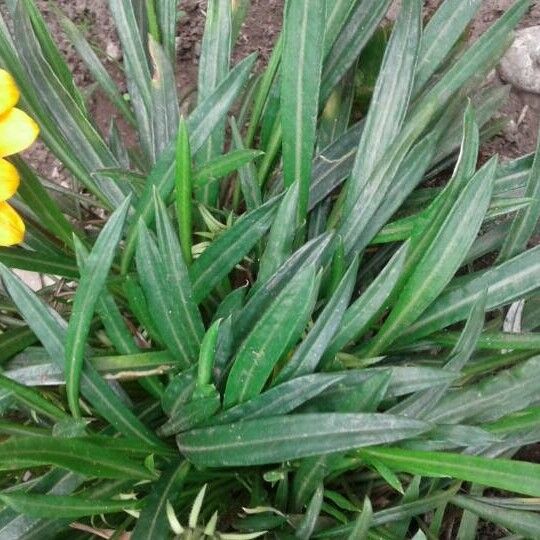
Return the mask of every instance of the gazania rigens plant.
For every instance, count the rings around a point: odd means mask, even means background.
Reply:
[[[530,2],[518,0],[470,47],[461,39],[482,1],[445,0],[424,26],[421,0],[402,0],[400,14],[391,28],[377,33],[391,0],[288,0],[282,30],[266,67],[257,74],[253,54],[232,66],[231,53],[250,1],[208,0],[196,92],[180,102],[175,76],[176,0],[108,0],[122,47],[127,94],[123,95],[78,26],[57,12],[61,25],[102,91],[125,121],[102,134],[33,0],[7,0],[7,20],[0,20],[0,64],[14,79],[0,71],[0,154],[3,158],[27,146],[37,133],[23,113],[36,120],[44,143],[72,176],[72,190],[37,175],[32,166],[16,156],[2,162],[1,200],[14,194],[19,172],[21,183],[13,203],[27,225],[23,246],[0,248],[0,352],[1,444],[0,539],[92,538],[296,538],[383,539],[456,537],[464,540],[477,538],[483,520],[515,538],[540,538],[540,465],[512,458],[524,446],[539,442],[540,328],[540,247],[529,247],[540,217],[540,152],[505,163],[493,157],[478,167],[479,143],[502,127],[496,116],[509,90],[483,85],[484,76],[498,64]],[[359,122],[354,103],[358,69],[374,84],[369,106]],[[53,283],[34,293],[11,269],[36,271]],[[11,148],[21,131],[5,130],[10,113],[26,120],[28,138]]]

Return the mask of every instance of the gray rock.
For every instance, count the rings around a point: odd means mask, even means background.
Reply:
[[[502,59],[500,63],[499,70],[501,78],[515,87],[520,90],[537,94],[540,94],[540,26],[534,26],[517,31],[515,40]]]

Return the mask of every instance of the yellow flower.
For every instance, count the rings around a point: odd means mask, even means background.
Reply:
[[[22,151],[29,147],[34,142],[38,135],[39,129],[37,125],[26,113],[15,107],[20,97],[20,93],[12,76],[0,68],[0,246],[8,246],[22,242],[25,229],[23,221],[17,213],[6,201],[16,193],[20,180],[17,169],[8,161],[4,158]]]

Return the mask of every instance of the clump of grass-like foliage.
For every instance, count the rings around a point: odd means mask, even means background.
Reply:
[[[175,71],[177,0],[108,0],[122,46],[128,93],[123,96],[79,28],[58,12],[62,26],[99,86],[126,122],[101,134],[33,0],[5,0],[9,18],[0,21],[0,66],[11,73],[22,93],[21,106],[40,126],[42,140],[72,175],[72,189],[49,182],[19,158],[13,160],[23,178],[15,205],[27,224],[24,245],[0,249],[0,340],[2,421],[0,538],[132,538],[318,538],[325,539],[476,538],[480,518],[522,538],[540,538],[540,465],[511,459],[522,446],[539,441],[540,334],[540,247],[527,248],[540,216],[540,159],[533,155],[501,164],[496,157],[477,167],[480,142],[501,128],[496,116],[508,90],[483,86],[483,78],[497,64],[530,2],[519,0],[470,47],[461,38],[482,1],[446,0],[427,24],[422,24],[422,0],[405,0],[391,32],[377,32],[391,0],[288,0],[282,31],[266,68],[257,75],[253,55],[232,66],[231,53],[250,0],[208,0],[196,95],[179,102]],[[10,269],[25,269],[51,276],[53,284],[33,293]],[[355,88],[373,88],[369,108],[356,124]],[[137,147],[124,146],[126,129],[137,133]]]

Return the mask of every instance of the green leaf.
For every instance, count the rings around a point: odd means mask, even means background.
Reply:
[[[50,64],[46,62],[42,54],[42,50],[33,31],[26,3],[19,1],[14,19],[14,34],[18,43],[18,50],[34,89],[38,95],[41,102],[54,122],[55,128],[60,130],[64,139],[69,141],[69,148],[77,148],[77,158],[81,161],[88,172],[98,169],[117,165],[116,160],[96,128],[72,96],[61,83]],[[120,186],[111,181],[103,182],[97,180],[93,185],[97,185],[100,196],[108,202],[110,206],[115,207],[122,203],[126,196]]]
[[[239,147],[239,148],[205,163],[195,170],[193,179],[194,187],[198,189],[215,180],[226,176],[235,171],[240,169],[240,171],[256,158],[264,153],[258,150],[246,149]],[[241,139],[234,139],[240,144]],[[231,126],[234,124],[231,119]]]
[[[180,312],[177,323],[185,332],[185,340],[192,355],[197,355],[204,332],[204,325],[199,311],[193,297],[194,296],[187,267],[181,255],[181,248],[165,207],[157,192],[155,192],[156,218],[156,226],[159,250],[165,266],[163,276],[167,285],[166,290],[170,292],[169,302]]]
[[[124,0],[112,0],[108,6],[115,23],[122,47],[128,82],[128,89],[142,135],[144,141],[149,129],[149,116],[151,108],[151,75],[143,40],[138,27],[133,3]],[[150,155],[150,148],[146,146],[144,150]]]
[[[191,397],[195,388],[197,375],[195,365],[187,370],[179,373],[172,378],[167,386],[162,398],[161,403],[164,412],[165,412],[170,416],[174,415],[179,407],[188,401]]]
[[[21,248],[11,247],[7,248],[0,248],[0,262],[10,268],[13,268],[60,276],[73,279],[79,279],[79,270],[75,262],[69,258],[51,254],[38,252]]]
[[[283,35],[281,32],[275,44],[266,69],[263,74],[255,97],[252,110],[247,133],[245,139],[246,146],[250,147],[255,137],[264,109],[270,98],[270,93],[275,80],[276,75],[281,62],[283,46]]]
[[[429,424],[385,414],[302,414],[252,420],[228,425],[198,429],[178,435],[177,441],[180,452],[196,465],[207,467],[217,467],[248,466],[282,462],[299,458],[345,451],[360,447],[390,442],[415,436],[429,429]]]
[[[331,45],[331,39],[335,39],[331,49],[326,54],[324,61],[320,94],[322,103],[325,103],[335,86],[341,79],[358,58],[362,50],[378,27],[392,0],[364,0],[355,4],[339,34],[328,34],[326,41],[327,45]]]
[[[322,392],[345,378],[347,374],[341,373],[324,374],[320,373],[298,377],[278,385],[247,401],[231,408],[213,417],[210,423],[214,425],[223,424],[250,419],[275,416],[287,414]]]
[[[379,460],[395,470],[431,477],[443,477],[447,476],[467,481],[477,482],[487,486],[529,495],[535,497],[540,494],[540,465],[503,459],[493,459],[467,455],[438,452],[421,452],[392,448],[373,448],[359,451],[360,455]]]
[[[16,166],[21,176],[21,183],[18,190],[19,194],[30,207],[35,215],[39,218],[40,224],[69,246],[72,244],[72,236],[75,231],[60,209],[58,205],[51,197],[31,168],[21,159],[17,157],[10,158]]]
[[[326,0],[298,0],[294,2],[288,2],[285,8],[284,27],[284,45],[281,72],[281,117],[283,137],[283,160],[284,182],[287,187],[299,182],[298,218],[300,222],[304,221],[307,211],[313,152],[315,137],[323,52],[326,8]]]
[[[525,195],[534,200],[524,209],[519,211],[515,217],[498,257],[498,261],[504,261],[516,255],[525,250],[530,239],[535,232],[540,215],[540,135],[533,163],[528,180]]]
[[[317,268],[323,265],[329,257],[333,247],[334,234],[326,233],[308,242],[287,259],[275,273],[265,282],[253,288],[251,296],[236,318],[233,330],[236,344],[242,340],[247,334],[267,308],[270,303],[297,274],[309,267]]]
[[[470,275],[454,284],[451,283],[447,290],[426,310],[419,320],[406,330],[401,337],[400,343],[410,342],[466,318],[477,298],[487,288],[486,310],[491,310],[510,303],[525,296],[536,289],[540,281],[540,268],[539,247],[535,247],[499,265],[478,273]]]
[[[440,110],[461,87],[469,80],[492,65],[504,52],[508,43],[510,30],[518,23],[528,6],[528,0],[518,0],[478,41],[473,44],[429,91],[419,100],[399,135],[389,148],[371,176],[368,184],[369,190],[356,201],[354,208],[342,223],[341,230],[347,253],[365,248],[372,239],[372,235],[365,234],[366,226],[372,219],[374,214],[386,198],[387,193],[403,160],[417,139],[430,123],[436,110]]]
[[[447,502],[457,489],[452,488],[447,491],[442,491],[432,494],[410,503],[397,505],[377,512],[373,514],[372,527],[376,527],[390,523],[400,521],[406,518],[422,514],[430,511]],[[355,522],[318,532],[313,538],[336,538],[340,539],[353,530]]]
[[[155,241],[145,225],[141,221],[138,239],[138,244],[136,258],[137,268],[141,283],[150,311],[152,321],[159,330],[159,334],[163,337],[165,345],[181,367],[186,368],[195,361],[198,350],[189,346],[192,342],[185,339],[186,328],[184,319],[178,305],[178,300],[173,294],[173,290],[170,281],[173,269],[167,264],[158,249]],[[175,276],[176,280],[182,276]],[[175,286],[174,293],[178,293]]]
[[[493,160],[481,169],[465,187],[441,226],[439,231],[406,282],[393,309],[366,352],[366,356],[376,356],[393,342],[402,330],[414,322],[438,296],[460,266],[471,246],[480,228],[491,197],[496,161]]]
[[[232,9],[231,2],[227,0],[209,0],[207,7],[205,25],[201,46],[198,74],[198,104],[204,102],[228,75],[232,44]],[[216,124],[209,138],[199,152],[195,153],[195,160],[197,164],[205,163],[223,151],[225,128],[225,123],[221,121]],[[218,191],[216,184],[204,188],[198,197],[203,203],[216,206]]]
[[[316,301],[319,281],[316,277],[316,268],[311,267],[297,274],[268,307],[241,344],[237,352],[228,378],[224,396],[224,407],[228,408],[239,403],[242,403],[259,394],[275,366],[280,359],[296,341],[304,329]]]
[[[53,360],[63,369],[65,355],[66,325],[65,321],[39,298],[20,280],[16,277],[4,266],[0,265],[0,275],[8,292],[32,330],[41,342]],[[81,393],[91,403],[95,410],[111,423],[119,432],[153,444],[162,445],[161,441],[150,431],[114,393],[108,385],[91,366],[85,364],[81,376]]]
[[[136,461],[127,458],[124,452],[103,448],[87,442],[85,438],[29,437],[16,437],[0,444],[0,469],[5,470],[51,465],[73,471],[91,478],[114,478],[122,479],[129,478],[141,480],[155,479],[155,475]]]
[[[407,242],[397,251],[377,277],[366,290],[345,312],[343,320],[323,357],[323,362],[329,361],[350,342],[361,337],[375,319],[381,313],[401,274],[404,266],[408,250]]]
[[[358,199],[371,189],[370,178],[377,165],[400,131],[408,109],[411,96],[421,34],[421,11],[422,3],[417,0],[407,0],[402,3],[400,13],[392,32],[373,94],[364,129],[357,150],[355,162],[351,177],[347,185],[347,194],[343,210],[345,217],[349,214]]]
[[[262,236],[270,226],[276,211],[279,198],[274,198],[255,210],[244,215],[229,229],[212,242],[209,246],[193,264],[190,269],[190,274],[195,302],[199,303],[209,295],[213,289],[242,259],[251,249]]]
[[[354,540],[366,537],[371,526],[373,516],[373,512],[371,503],[369,498],[366,496],[364,500],[362,511],[356,520],[353,528],[347,540]]]
[[[309,540],[311,537],[315,528],[320,514],[323,501],[324,490],[324,486],[321,482],[317,488],[311,499],[311,500],[307,507],[306,512],[296,531],[295,537],[302,540]]]
[[[180,116],[174,68],[161,46],[150,36],[148,42],[148,49],[153,68],[153,73],[150,87],[151,91],[151,144],[153,163],[175,139],[178,128]]]
[[[129,196],[110,217],[100,234],[85,264],[74,300],[71,316],[66,334],[65,351],[65,362],[66,390],[69,404],[72,414],[76,417],[80,417],[79,400],[79,388],[87,337],[97,301],[104,286],[120,240],[124,224],[130,204]]]
[[[3,364],[7,360],[11,358],[18,353],[24,350],[35,343],[37,338],[36,337],[31,329],[27,327],[16,327],[6,330],[0,334],[0,364]]]
[[[178,0],[163,0],[156,3],[157,18],[159,25],[161,41],[164,49],[168,56],[170,62],[174,66],[176,54],[175,43],[178,12]]]
[[[489,504],[484,503],[474,498],[460,495],[455,495],[451,500],[452,503],[459,507],[469,511],[486,520],[497,524],[527,538],[535,538],[540,536],[540,518],[536,513],[517,510],[512,510]]]
[[[426,420],[439,423],[476,422],[495,420],[512,412],[517,411],[533,404],[535,400],[535,386],[538,387],[540,376],[540,357],[536,356],[511,369],[497,373],[472,386],[468,386],[450,393],[442,399],[438,405],[427,412],[425,416]]]
[[[69,418],[69,415],[44,397],[37,391],[32,388],[26,387],[11,380],[4,375],[0,375],[0,389],[14,396],[16,400],[32,411],[34,411],[56,421]]]
[[[304,340],[299,346],[292,357],[277,376],[276,382],[280,382],[309,374],[315,371],[321,358],[339,327],[341,326],[344,314],[350,300],[356,281],[359,263],[357,258],[347,271],[335,292],[331,297]]]
[[[294,184],[287,191],[281,201],[269,234],[265,249],[260,259],[259,266],[255,288],[261,285],[269,279],[279,268],[291,254],[296,229],[299,189],[299,184]]]
[[[130,107],[120,92],[114,80],[108,72],[90,45],[77,25],[73,23],[70,19],[59,12],[58,14],[60,23],[70,42],[84,62],[93,78],[100,86],[104,93],[117,108],[131,125],[135,125],[135,117]]]
[[[28,0],[25,4],[25,9],[31,21],[33,29],[42,51],[44,58],[51,66],[62,85],[77,104],[81,111],[86,112],[86,108],[83,98],[74,81],[69,67],[52,38],[52,34],[40,12],[33,0]],[[14,9],[12,7],[12,13],[15,17]]]
[[[221,404],[219,395],[216,390],[212,388],[208,395],[191,400],[187,404],[177,405],[171,414],[169,420],[160,427],[157,432],[159,436],[166,437],[191,429],[201,424],[213,416],[220,408]]]
[[[191,152],[189,142],[189,137],[185,120],[181,116],[177,137],[176,150],[175,199],[180,241],[183,258],[186,265],[192,264],[192,217],[192,175]]]
[[[262,154],[262,152],[252,151],[244,149],[244,145],[238,127],[234,118],[231,118],[230,123],[231,131],[236,151],[232,152],[228,156],[236,154],[239,156],[243,154],[247,156],[251,153],[252,159],[249,159],[243,166],[239,167],[235,166],[234,169],[238,169],[238,175],[240,186],[246,205],[248,211],[254,210],[262,204],[262,196],[260,188],[257,182],[257,175],[255,166],[251,161],[256,157]]]
[[[11,493],[0,493],[0,500],[14,510],[24,515],[37,518],[68,518],[75,519],[86,516],[117,513],[126,510],[135,510],[141,508],[141,501],[135,500],[119,500],[111,499],[107,500],[89,499],[75,496],[43,495]]]
[[[481,4],[481,0],[473,0],[466,2],[459,0],[446,0],[431,18],[423,33],[416,70],[415,85],[415,95],[424,86],[451,52],[454,46],[466,30],[467,26],[475,15]]]
[[[189,464],[183,461],[181,464],[175,463],[163,472],[159,480],[155,483],[152,491],[146,498],[139,518],[131,536],[132,540],[159,540],[165,537],[169,534],[170,529],[166,514],[166,509],[167,501],[174,500],[182,487],[189,470]]]

